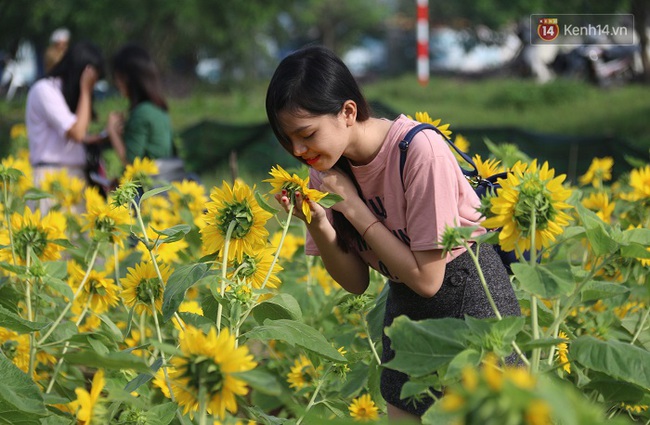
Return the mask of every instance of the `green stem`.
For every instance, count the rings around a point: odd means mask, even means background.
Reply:
[[[296,423],[296,425],[300,425],[309,411],[314,405],[315,404],[315,400],[325,380],[325,378],[329,372],[331,368],[330,366],[325,372],[321,378],[320,378],[317,386],[304,412],[301,416]]]
[[[650,308],[649,306],[646,310],[637,330],[630,344],[634,344],[638,338],[644,327],[650,313]]]
[[[274,267],[279,257],[280,252],[285,239],[289,228],[293,210],[295,205],[291,204],[288,211],[288,216],[286,221],[283,226],[283,231],[279,242],[278,247],[274,255],[274,258],[262,284],[260,287],[260,290],[264,288],[268,282],[272,273]],[[244,322],[251,312],[256,305],[259,298],[259,293],[257,295],[251,304],[247,309],[241,316],[241,318],[237,325],[237,329]],[[308,280],[310,277],[312,273],[308,273]]]
[[[199,388],[199,425],[207,425],[207,392],[204,384],[201,381]]]
[[[114,267],[115,282],[119,285],[120,279],[119,257],[118,259],[119,252],[119,248],[118,245],[115,241],[113,244]]]
[[[158,342],[162,345],[163,341],[162,334],[157,316],[157,312],[155,300],[152,290],[150,288],[149,294],[151,301],[152,315],[154,320],[157,336]],[[170,379],[168,374],[167,367],[167,363],[164,352],[161,349],[160,354],[163,361],[163,371],[164,377],[170,393],[170,399],[175,403],[175,399]]]
[[[17,265],[17,259],[15,251],[15,247],[13,237],[13,230],[11,224],[9,207],[10,199],[8,191],[9,180],[8,178],[3,180],[4,203],[5,207],[4,210],[5,218],[5,222],[7,226],[12,254],[13,265]]]
[[[536,213],[533,209],[530,230],[530,266],[535,267],[537,263],[536,252]],[[538,319],[538,312],[537,297],[535,294],[531,294],[531,314],[533,338],[535,340],[540,340],[540,331]],[[532,349],[531,369],[533,373],[538,372],[541,358],[541,348],[537,347]]]
[[[371,338],[368,324],[366,319],[364,316],[363,320],[364,330],[367,336],[367,337],[371,351],[378,365],[381,365],[381,360],[380,356],[379,356],[374,343]]]
[[[60,323],[64,317],[71,307],[74,301],[79,295],[83,289],[94,266],[99,249],[99,244],[97,244],[92,254],[88,267],[80,285],[73,297],[68,303],[49,329],[45,335],[37,342],[39,346],[48,338]]]
[[[36,349],[37,349],[34,332],[30,332],[29,337],[29,358],[28,375],[31,379],[33,375],[35,365]],[[26,303],[28,320],[32,323],[34,320],[31,299],[31,292],[32,278],[25,280],[25,299]],[[26,267],[29,271],[31,264],[31,257],[32,253],[31,246],[26,246]]]
[[[62,366],[64,360],[64,356],[69,348],[70,344],[70,341],[66,341],[58,362],[52,374],[52,377],[49,383],[45,393],[48,394],[52,389],[54,385],[55,381]],[[82,323],[83,319],[88,311],[91,301],[92,297],[89,297],[78,319],[75,323],[75,326],[77,327]]]
[[[555,324],[555,318],[559,317],[560,307],[560,303],[559,298],[553,302],[553,308],[554,322]],[[552,345],[550,349],[548,361],[547,362],[549,366],[552,366],[556,349],[556,345]],[[556,326],[553,329],[553,338],[557,338],[559,334],[559,330],[560,322],[557,322]]]
[[[482,286],[495,315],[499,321],[503,319],[493,299],[479,261],[479,253],[480,245],[476,243],[476,253],[472,250],[467,241],[463,240],[463,245],[469,254],[477,270]],[[530,364],[528,360],[516,342],[517,341],[512,341],[513,348],[520,358],[526,365]]]
[[[228,254],[231,237],[237,222],[234,220],[229,223],[226,235],[223,253],[222,264],[222,276],[220,284],[220,295],[221,299],[218,304],[216,323],[217,333],[220,334],[221,328],[221,323],[223,311],[223,304],[222,304],[225,293],[226,282],[227,276]]]
[[[561,310],[558,316],[551,325],[548,330],[544,335],[544,337],[549,337],[553,329],[557,326],[562,323],[569,313],[572,307],[573,309],[573,304],[580,295],[582,289],[602,267],[608,263],[614,256],[614,254],[609,254],[601,263],[601,264],[593,268],[590,272],[576,287],[574,291],[567,300],[564,306]]]

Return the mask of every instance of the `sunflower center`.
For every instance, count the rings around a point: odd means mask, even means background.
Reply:
[[[13,360],[16,357],[17,353],[18,342],[13,340],[6,340],[1,346],[0,344],[0,348],[4,354],[9,360]]]
[[[142,279],[139,283],[136,290],[137,297],[138,301],[144,304],[149,305],[153,302],[159,297],[161,289],[160,284],[158,278],[150,278],[148,279]]]
[[[248,234],[253,224],[253,214],[247,202],[244,202],[229,204],[223,209],[219,211],[218,222],[218,228],[223,235],[226,235],[231,222],[236,222],[232,232],[232,238],[237,239],[242,239]]]
[[[88,290],[90,294],[99,295],[99,296],[103,296],[107,295],[107,292],[105,287],[100,280],[94,278],[90,278],[88,282]]]
[[[95,221],[95,225],[97,230],[101,232],[110,233],[112,233],[116,225],[116,224],[115,220],[111,217],[103,217],[99,218],[98,216]]]
[[[523,234],[529,234],[531,230],[533,214],[535,217],[535,228],[541,230],[546,229],[548,223],[552,221],[556,214],[550,195],[545,189],[544,183],[535,175],[527,176],[521,185],[519,197],[514,209],[514,219],[517,223],[519,228]]]
[[[39,257],[42,255],[47,245],[47,234],[43,231],[35,226],[26,226],[16,232],[14,241],[18,255],[23,259],[26,259],[28,248],[31,248],[35,255]]]
[[[244,254],[244,261],[240,264],[235,266],[238,270],[238,275],[246,278],[254,275],[258,267],[256,260],[254,258]]]
[[[213,394],[221,391],[224,383],[224,375],[221,370],[219,364],[215,363],[213,359],[206,356],[199,356],[189,359],[186,368],[185,375],[189,380],[188,384],[192,387],[198,390],[202,386],[207,390],[208,394]]]

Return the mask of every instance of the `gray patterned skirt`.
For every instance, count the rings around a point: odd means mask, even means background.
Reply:
[[[394,319],[402,314],[413,320],[433,319],[450,317],[463,319],[465,315],[480,318],[495,317],[482,286],[475,266],[468,252],[465,252],[447,264],[442,286],[436,295],[430,298],[421,297],[403,284],[390,281],[383,327],[390,326]],[[492,296],[502,316],[521,316],[520,307],[502,261],[491,245],[484,244],[480,246],[479,262]],[[387,402],[407,412],[420,416],[433,404],[433,398],[427,397],[417,402],[399,399],[402,387],[408,380],[407,374],[384,367],[381,374],[381,394]],[[390,340],[384,333],[383,340],[382,364],[390,360],[396,355],[391,348]],[[506,359],[507,364],[516,362],[516,357],[512,355]]]

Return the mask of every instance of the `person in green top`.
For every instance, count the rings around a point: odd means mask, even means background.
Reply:
[[[132,44],[127,44],[116,53],[112,61],[112,70],[115,83],[122,96],[126,97],[129,101],[129,112],[126,118],[122,112],[111,112],[108,117],[107,132],[113,148],[124,165],[131,163],[136,158],[162,159],[174,157],[172,128],[167,105],[163,92],[158,68],[147,51],[142,47]]]

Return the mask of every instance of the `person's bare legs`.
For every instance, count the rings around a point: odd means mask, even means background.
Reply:
[[[406,422],[406,420],[409,420],[416,424],[422,423],[419,417],[390,404],[391,403],[386,403],[388,416],[390,420],[398,420]]]

